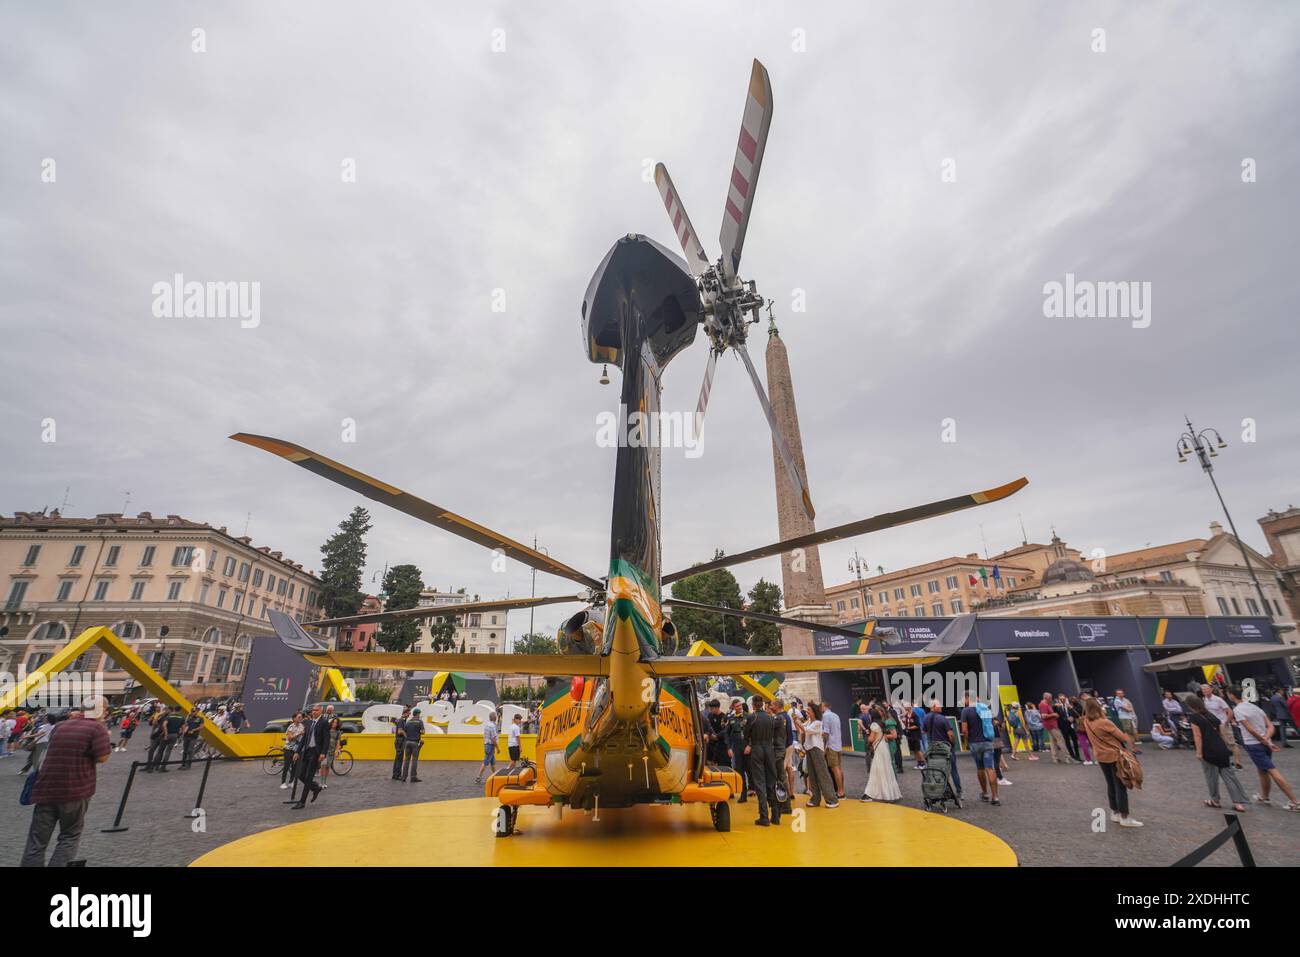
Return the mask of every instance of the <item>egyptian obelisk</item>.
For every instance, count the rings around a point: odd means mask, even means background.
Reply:
[[[834,616],[826,600],[818,547],[814,546],[781,555],[785,615],[815,621],[833,621]],[[792,381],[786,348],[773,321],[769,326],[769,336],[766,352],[766,368],[769,399],[779,428],[804,482],[808,482]],[[815,526],[804,510],[800,493],[790,482],[774,439],[773,452],[779,536],[781,541],[815,532]],[[781,628],[783,653],[787,655],[810,655],[814,653],[812,632],[795,628]],[[801,693],[816,693],[816,677],[809,675],[808,688]],[[805,676],[792,676],[786,684],[799,683]]]

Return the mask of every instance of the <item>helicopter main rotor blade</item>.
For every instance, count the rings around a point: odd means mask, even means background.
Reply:
[[[661,604],[665,606],[724,615],[767,622],[812,631],[827,632],[859,640],[865,639],[878,640],[885,644],[890,644],[898,641],[897,633],[891,629],[888,634],[865,634],[861,629],[857,630],[781,616],[701,603],[673,598],[663,599]]]
[[[506,556],[535,569],[577,582],[601,592],[605,587],[602,582],[525,545],[449,511],[296,444],[265,436],[237,433],[229,438],[268,451],[364,496],[487,548],[501,550]]]
[[[797,537],[732,555],[728,555],[662,576],[661,584],[668,584],[700,573],[744,563],[766,557],[886,529],[938,516],[1003,499],[1015,493],[1028,484],[1028,480],[1023,477],[1001,486],[894,512],[890,512]]]
[[[744,342],[737,342],[734,348],[739,354],[747,370],[769,425],[775,446],[783,463],[791,483],[800,493],[804,509],[810,521],[815,519],[815,512],[807,486],[781,433],[763,386],[754,367]]]
[[[305,626],[318,629],[336,626],[346,626],[391,621],[448,618],[488,611],[506,611],[562,603],[589,603],[589,597],[582,595],[538,597],[420,606],[409,608],[304,622]]]
[[[755,58],[753,64],[720,232],[722,251],[723,278],[729,287],[735,283],[738,268],[772,115],[772,92],[769,76],[764,66]]]
[[[710,350],[695,414],[695,435],[697,442],[702,433],[702,428],[711,391],[711,387],[716,365],[717,358],[719,353],[710,345]]]
[[[694,276],[699,277],[708,269],[710,264],[697,234],[685,210],[680,197],[663,162],[655,166],[655,182],[665,206],[677,238],[682,247],[688,267]]]

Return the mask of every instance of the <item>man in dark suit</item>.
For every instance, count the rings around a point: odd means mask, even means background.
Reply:
[[[302,796],[291,808],[298,809],[304,808],[310,793],[310,800],[314,802],[323,787],[315,781],[316,773],[329,752],[330,733],[328,721],[323,717],[321,705],[313,705],[301,739],[301,756],[299,760],[299,778],[303,786]]]

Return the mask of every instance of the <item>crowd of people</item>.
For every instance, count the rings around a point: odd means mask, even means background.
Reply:
[[[879,699],[856,702],[854,715],[868,770],[862,801],[899,802],[904,740],[918,770],[926,770],[932,742],[945,744],[949,786],[959,799],[963,792],[957,753],[965,746],[974,762],[981,800],[1000,807],[1001,789],[1011,785],[1008,759],[1100,766],[1112,822],[1131,829],[1145,826],[1131,814],[1130,793],[1142,787],[1141,730],[1135,704],[1122,688],[1109,697],[1087,691],[1076,695],[1045,692],[1037,701],[1012,702],[998,711],[983,697],[966,695],[955,716],[946,715],[941,704]],[[757,797],[760,826],[774,822],[791,808],[789,794],[806,794],[808,807],[835,808],[844,797],[841,720],[828,703],[767,701],[756,696],[747,703],[735,698],[726,714],[717,699],[707,701],[702,711],[709,762],[734,768],[742,779],[739,803]],[[1165,691],[1160,715],[1154,715],[1147,735],[1160,749],[1191,748],[1202,765],[1208,793],[1204,805],[1220,809],[1220,784],[1226,787],[1234,809],[1243,812],[1248,804],[1272,805],[1274,787],[1285,797],[1285,810],[1300,811],[1293,789],[1271,758],[1274,752],[1290,745],[1287,729],[1300,726],[1300,691],[1279,687],[1262,695],[1258,703],[1244,699],[1241,687],[1203,684],[1183,696]],[[1243,770],[1242,753],[1254,764],[1259,786],[1249,801],[1235,771]]]

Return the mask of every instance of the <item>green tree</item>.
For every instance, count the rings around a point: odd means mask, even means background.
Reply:
[[[385,611],[393,611],[417,607],[423,587],[421,569],[411,564],[391,566],[384,580],[383,589],[388,596]],[[383,622],[378,632],[377,640],[380,646],[390,652],[401,652],[410,649],[419,638],[420,629],[418,619],[408,618]]]
[[[436,652],[450,652],[455,650],[456,621],[454,617],[445,616],[428,620],[431,639],[430,650]]]
[[[555,637],[535,632],[517,638],[513,645],[513,652],[519,654],[559,654],[559,649]]]
[[[747,647],[753,655],[782,655],[782,647],[780,637],[780,626],[773,623],[746,619],[744,625]],[[745,610],[766,614],[780,615],[782,596],[780,586],[761,578],[748,593],[749,601]]]
[[[703,640],[715,645],[721,643],[746,646],[745,630],[740,618],[676,607],[671,616],[682,642],[688,643],[695,640]],[[730,571],[724,568],[690,576],[672,585],[672,594],[674,598],[737,609],[744,608],[743,596],[738,582]],[[719,550],[714,557],[719,559],[724,554]]]
[[[369,512],[358,505],[338,527],[339,531],[333,534],[321,548],[323,554],[321,578],[321,595],[325,618],[352,616],[357,613],[365,597],[361,589],[362,578],[366,560],[366,548],[364,537],[371,527]]]

